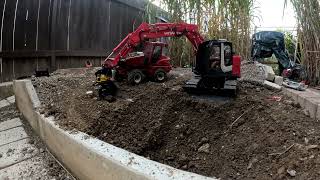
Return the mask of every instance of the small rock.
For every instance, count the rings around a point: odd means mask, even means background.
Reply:
[[[85,139],[89,139],[90,136],[88,135],[84,135],[83,138],[83,139],[87,140]]]
[[[34,149],[30,149],[26,152],[29,154],[32,154],[34,151]]]
[[[46,111],[42,108],[40,108],[39,111],[40,114],[44,114],[45,112]]]
[[[34,140],[30,139],[29,142],[29,144],[34,144]]]
[[[290,105],[294,105],[295,103],[293,101],[289,100],[284,100],[284,102],[283,100],[284,104]]]
[[[45,149],[41,148],[39,149],[40,153],[43,153],[45,151],[43,150]]]
[[[261,92],[261,89],[260,88],[256,88],[256,92]]]
[[[287,172],[290,176],[295,177],[296,175],[296,171],[294,170],[287,170]]]
[[[129,98],[125,100],[129,101],[127,102],[134,102],[134,100]]]
[[[170,156],[165,159],[168,161],[173,161],[174,159],[174,157]]]
[[[185,165],[180,168],[184,170],[185,170],[189,167],[186,165]]]
[[[0,152],[0,158],[4,157],[3,156]]]
[[[28,150],[28,149],[29,148],[25,147],[20,151],[24,152]]]
[[[285,167],[282,166],[282,167],[277,170],[277,172],[279,175],[284,173],[285,171]]]
[[[306,150],[314,149],[318,148],[318,145],[308,145],[310,146],[306,146]]]
[[[249,163],[247,167],[248,170],[251,169],[254,163],[258,162],[258,159],[257,158],[253,158]]]
[[[93,93],[93,91],[87,91],[86,94],[88,95],[92,95]]]
[[[205,137],[203,137],[200,142],[203,143],[208,143],[209,141],[209,139]]]
[[[209,153],[210,152],[209,148],[210,150],[210,144],[207,143],[203,145],[198,149],[198,153],[199,152]]]
[[[7,153],[11,153],[13,151],[10,147],[7,152]]]

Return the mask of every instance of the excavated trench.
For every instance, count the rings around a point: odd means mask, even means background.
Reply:
[[[49,78],[38,78],[33,81],[41,101],[44,103],[42,111],[48,115],[54,115],[57,123],[65,129],[82,131],[114,145],[150,159],[178,168],[208,176],[213,176],[225,179],[265,179],[284,178],[290,176],[286,170],[295,169],[297,177],[303,177],[314,178],[318,176],[317,169],[308,168],[318,162],[319,149],[306,150],[305,146],[316,143],[320,138],[319,133],[320,125],[304,115],[300,108],[280,92],[271,91],[259,86],[241,82],[239,96],[234,99],[211,96],[193,96],[184,92],[181,87],[184,81],[190,77],[190,71],[183,69],[177,69],[172,72],[168,81],[164,83],[147,82],[138,86],[129,86],[124,83],[120,84],[120,92],[116,102],[97,101],[95,96],[87,95],[86,92],[93,89],[92,83],[94,79],[93,70],[59,71]],[[314,158],[307,161],[300,160],[313,154]],[[276,153],[283,152],[291,146],[290,150],[280,155],[271,155]],[[274,97],[281,97],[281,101],[277,101]]]

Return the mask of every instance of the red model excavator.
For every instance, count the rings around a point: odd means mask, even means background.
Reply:
[[[127,35],[117,47],[113,49],[112,53],[107,57],[104,63],[105,67],[115,69],[115,78],[116,80],[127,78],[129,83],[136,84],[141,83],[146,77],[161,82],[166,79],[166,75],[172,68],[170,62],[170,58],[162,54],[163,49],[167,44],[160,42],[151,42],[150,40],[166,37],[176,37],[185,36],[192,43],[196,55],[196,59],[193,70],[195,76],[185,84],[184,89],[210,89],[214,88],[219,89],[236,89],[236,80],[240,75],[240,64],[241,60],[240,56],[233,55],[232,47],[232,43],[225,40],[213,40],[205,41],[198,30],[198,26],[196,25],[184,23],[158,23],[154,24],[142,23],[135,31]]]

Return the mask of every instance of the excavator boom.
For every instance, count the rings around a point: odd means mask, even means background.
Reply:
[[[142,23],[135,31],[129,34],[122,40],[118,46],[114,48],[112,53],[108,56],[105,62],[109,60],[111,56],[116,54],[112,62],[112,67],[117,66],[118,62],[134,49],[136,47],[141,44],[141,43],[150,39],[155,39],[165,37],[175,37],[186,36],[189,41],[191,42],[194,48],[195,52],[198,50],[200,44],[204,42],[204,39],[199,32],[197,25],[190,24],[184,23],[158,23],[154,24]]]

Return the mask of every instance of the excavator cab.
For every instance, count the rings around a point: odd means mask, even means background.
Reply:
[[[199,45],[198,51],[196,55],[195,67],[193,69],[194,73],[194,77],[190,80],[186,82],[185,87],[186,90],[195,89],[225,89],[236,90],[237,84],[237,80],[240,76],[240,66],[241,60],[240,56],[234,55],[231,42],[224,40],[209,40],[211,41],[206,41]]]
[[[136,51],[130,54],[117,64],[119,65],[116,68],[116,79],[121,81],[123,79],[127,79],[130,84],[139,84],[146,79],[151,79],[158,82],[162,82],[166,80],[167,73],[172,69],[170,62],[170,58],[164,55],[163,54],[164,48],[167,47],[167,44],[162,42],[153,42],[147,41],[142,44],[144,45],[134,50]]]

